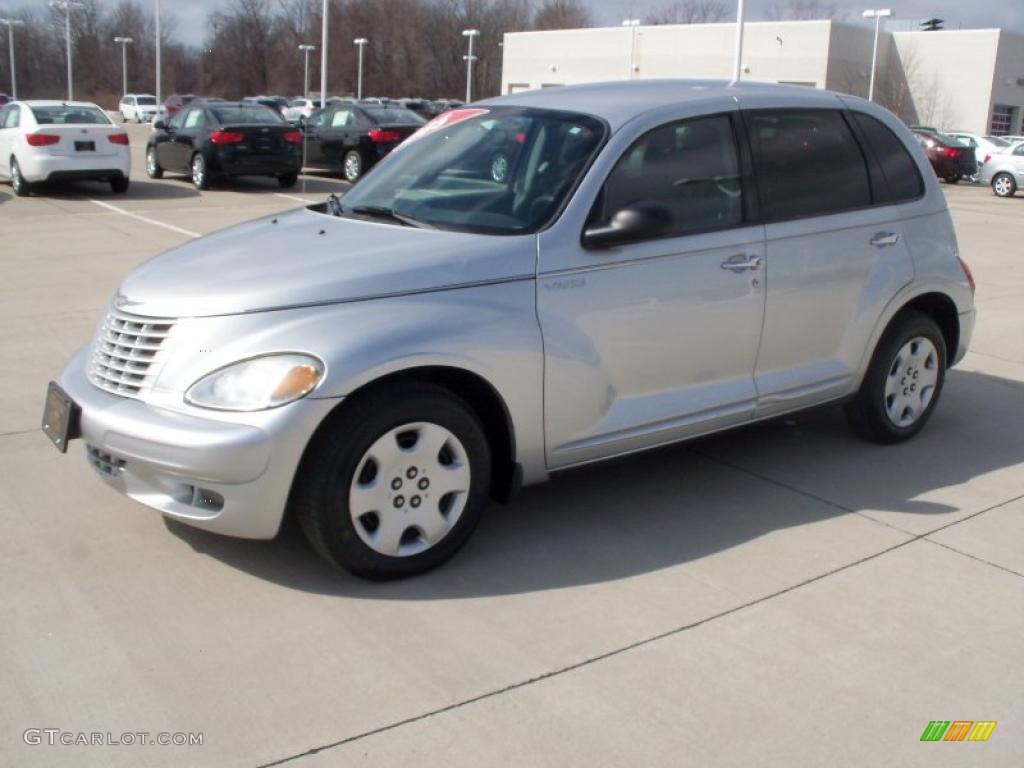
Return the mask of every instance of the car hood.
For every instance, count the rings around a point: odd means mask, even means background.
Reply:
[[[307,305],[359,300],[535,276],[536,244],[535,235],[500,237],[407,227],[402,225],[334,217],[305,208],[245,223],[189,242],[153,258],[130,273],[121,284],[115,305],[126,312],[153,317],[191,317],[235,314]]]

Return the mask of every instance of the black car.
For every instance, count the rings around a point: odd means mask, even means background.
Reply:
[[[340,170],[347,181],[353,182],[401,142],[425,123],[424,118],[400,106],[371,104],[328,103],[323,110],[316,111],[305,123],[306,165],[333,171]]]
[[[250,103],[216,102],[196,102],[183,109],[167,122],[158,119],[147,145],[146,164],[148,176],[159,179],[165,171],[189,174],[197,189],[207,189],[218,176],[262,175],[276,177],[283,188],[294,187],[302,166],[302,133],[294,128],[277,112],[269,107]]]
[[[937,176],[952,184],[958,183],[961,178],[970,178],[978,173],[978,166],[974,150],[966,147],[955,139],[938,133],[933,133],[919,128],[912,131],[925,152]]]

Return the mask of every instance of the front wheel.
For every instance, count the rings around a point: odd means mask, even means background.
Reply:
[[[160,179],[163,175],[163,170],[158,161],[155,147],[151,146],[147,149],[146,160],[146,167],[147,175],[153,179]]]
[[[377,580],[409,576],[436,567],[454,555],[475,529],[486,503],[491,477],[491,458],[488,442],[478,419],[466,403],[444,389],[426,384],[401,384],[379,389],[346,404],[346,411],[329,426],[307,450],[307,457],[293,488],[291,507],[313,547],[328,561],[359,576]]]
[[[867,439],[884,445],[905,441],[921,430],[934,411],[943,387],[947,363],[946,345],[940,328],[930,316],[915,311],[907,311],[896,318],[879,343],[857,395],[846,407],[846,414],[854,430]]]
[[[343,175],[347,182],[354,183],[359,179],[363,171],[363,161],[359,151],[351,150],[344,155],[343,162]]]
[[[198,153],[193,156],[191,167],[191,174],[194,187],[201,191],[210,189],[210,184],[209,173],[206,162],[202,154]]]
[[[1006,198],[1013,197],[1017,190],[1017,186],[1016,181],[1012,175],[1008,173],[999,173],[992,179],[992,186],[994,194],[999,197]]]

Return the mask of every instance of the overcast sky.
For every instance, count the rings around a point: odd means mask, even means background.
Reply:
[[[948,29],[999,27],[1024,33],[1024,0],[893,0],[890,5],[883,0],[829,0],[842,11],[856,17],[874,1],[877,7],[890,7],[898,18],[915,19],[935,17],[944,18]],[[196,44],[203,42],[205,16],[212,8],[228,6],[232,0],[163,0],[163,9],[179,17],[178,36],[185,42]],[[617,25],[625,18],[642,18],[651,11],[672,4],[673,0],[583,0],[591,9],[597,22],[604,25]],[[760,20],[768,9],[785,0],[747,0],[748,20]],[[733,6],[733,0],[724,0],[729,6]],[[105,0],[112,4],[115,0]]]

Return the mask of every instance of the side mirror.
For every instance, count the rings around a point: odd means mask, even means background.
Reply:
[[[645,201],[628,205],[614,214],[608,224],[585,229],[582,240],[584,247],[593,248],[601,248],[671,235],[674,230],[672,215],[666,207],[656,202]]]
[[[166,124],[164,120],[156,120],[153,124],[154,130],[166,130]]]

